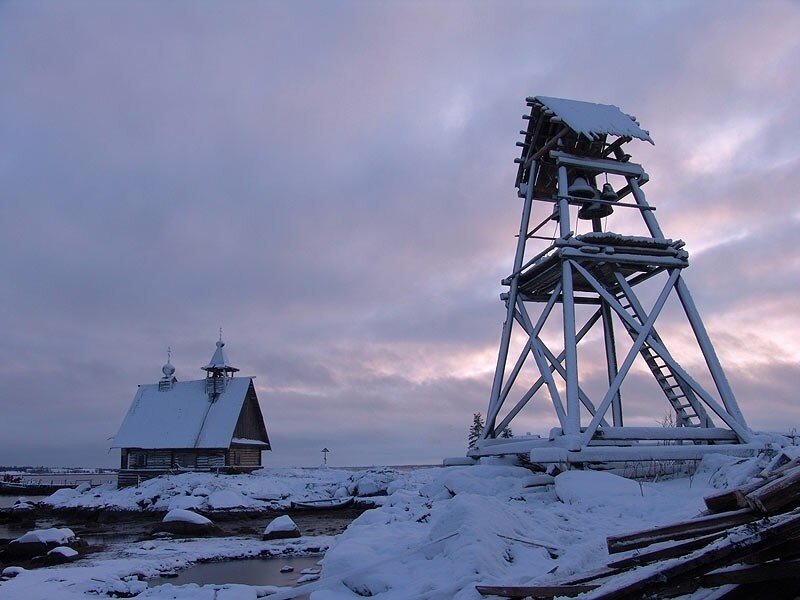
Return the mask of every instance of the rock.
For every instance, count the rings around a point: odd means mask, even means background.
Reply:
[[[231,490],[218,490],[207,497],[207,502],[210,509],[221,510],[242,507],[247,504],[247,500],[238,492]]]
[[[280,568],[280,572],[283,573],[293,572],[295,568],[289,565],[285,565]]]
[[[209,525],[213,524],[211,520],[201,515],[190,510],[182,509],[173,509],[168,512],[163,519],[162,522],[166,523],[171,522],[185,522],[200,525]]]
[[[37,556],[46,555],[48,551],[56,547],[70,544],[75,545],[79,540],[69,528],[51,528],[49,529],[33,530],[12,541],[5,547],[0,555],[3,561],[24,559],[30,559]]]
[[[1,574],[2,577],[11,578],[15,577],[25,571],[27,569],[17,566],[9,566],[4,568]]]
[[[77,496],[78,492],[73,488],[64,488],[57,490],[43,501],[45,504],[56,505],[63,503]]]
[[[75,550],[66,546],[59,546],[47,552],[44,563],[50,565],[62,564],[75,561],[79,557],[79,553]]]
[[[367,497],[381,495],[386,495],[386,490],[380,487],[376,481],[369,477],[365,477],[357,482],[357,495],[363,497]]]
[[[287,515],[283,515],[274,519],[268,524],[263,533],[262,539],[267,540],[293,538],[302,536],[299,529],[292,519]]]
[[[218,532],[219,530],[211,520],[190,510],[182,509],[174,509],[169,511],[156,529],[161,532],[165,531],[171,533],[185,535],[206,535]]]
[[[297,580],[297,584],[301,584],[309,582],[318,580],[321,576],[318,574],[306,574],[308,575],[303,575]]]
[[[36,542],[51,543],[57,545],[64,544],[78,539],[70,528],[50,528],[48,529],[41,529],[33,530],[14,540],[10,543],[23,543]]]

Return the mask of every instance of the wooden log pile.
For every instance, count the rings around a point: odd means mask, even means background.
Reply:
[[[629,600],[645,598],[671,598],[708,590],[703,599],[800,598],[800,461],[796,459],[759,474],[753,482],[705,497],[707,512],[694,519],[606,538],[609,555],[619,554],[604,569],[573,579],[540,586],[477,586],[478,593],[509,598],[547,598],[580,596],[591,600]]]

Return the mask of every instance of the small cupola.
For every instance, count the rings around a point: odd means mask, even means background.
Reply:
[[[220,332],[220,338],[216,343],[216,349],[209,363],[205,366],[201,368],[206,371],[206,391],[212,403],[225,389],[227,380],[233,376],[239,369],[231,365],[224,349],[225,343]]]
[[[158,384],[159,391],[166,391],[171,389],[177,381],[177,379],[174,375],[175,371],[175,367],[171,363],[171,348],[168,348],[167,355],[168,353],[168,358],[167,363],[163,365],[162,370],[163,375]]]

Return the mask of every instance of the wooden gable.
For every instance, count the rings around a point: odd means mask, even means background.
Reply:
[[[233,443],[236,444],[236,440],[250,440],[263,442],[266,446],[267,451],[271,449],[270,443],[263,417],[252,381],[251,381],[237,421],[233,436]]]

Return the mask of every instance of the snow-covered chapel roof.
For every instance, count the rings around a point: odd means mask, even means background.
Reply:
[[[618,106],[542,96],[537,96],[533,99],[551,110],[572,130],[583,135],[589,139],[594,139],[599,135],[609,134],[616,136],[628,136],[654,143],[648,132],[640,128],[633,118],[623,112]]]
[[[112,448],[229,448],[237,422],[252,382],[250,377],[228,378],[224,390],[212,403],[206,391],[206,379],[176,382],[170,390],[160,390],[157,384],[141,385],[112,444]]]

